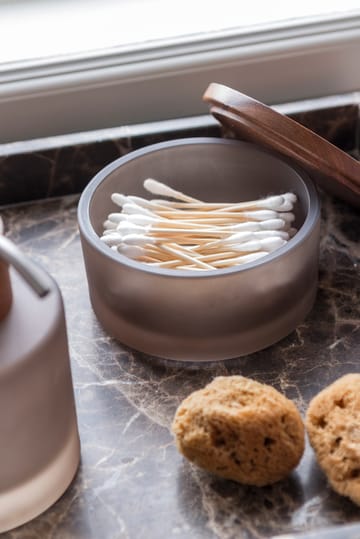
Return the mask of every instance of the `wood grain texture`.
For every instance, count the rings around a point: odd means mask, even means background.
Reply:
[[[310,130],[267,106],[237,91],[223,85],[215,83],[211,83],[205,92],[203,98],[210,106],[210,111],[218,121],[233,132],[237,138],[249,141],[271,150],[292,161],[306,170],[315,182],[325,190],[355,206],[360,207],[360,163],[338,148]]]
[[[12,294],[9,275],[8,266],[4,262],[0,260],[0,322],[6,316],[10,308],[12,301]]]

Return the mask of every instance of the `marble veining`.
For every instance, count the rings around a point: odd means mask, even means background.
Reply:
[[[123,126],[91,132],[79,133],[5,144],[0,144],[0,204],[8,204],[80,193],[95,174],[107,164],[131,151],[144,146],[166,140],[190,137],[218,137],[222,135],[233,136],[221,128],[212,116],[206,115],[200,117],[171,120],[131,126]],[[322,136],[343,150],[358,155],[359,145],[359,113],[358,94],[336,96],[283,105],[274,108]]]
[[[204,385],[217,375],[242,374],[273,385],[294,400],[303,415],[310,398],[324,386],[346,372],[360,372],[360,285],[359,272],[360,250],[360,218],[357,210],[322,194],[322,219],[319,288],[315,306],[305,321],[290,335],[274,346],[249,356],[222,362],[196,364],[166,361],[128,349],[107,336],[96,319],[89,301],[76,218],[77,196],[69,196],[3,208],[2,212],[7,234],[24,252],[46,268],[59,284],[64,298],[82,451],[81,467],[70,488],[54,506],[30,523],[3,535],[4,539],[157,539],[161,537],[179,539],[258,539],[277,534],[317,529],[326,526],[360,521],[360,509],[330,490],[308,446],[300,465],[288,479],[270,487],[252,488],[217,478],[192,466],[179,455],[174,445],[170,427],[176,407],[185,396]]]

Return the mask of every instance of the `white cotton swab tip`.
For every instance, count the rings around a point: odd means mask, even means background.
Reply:
[[[115,233],[112,233],[101,236],[100,240],[106,244],[107,245],[111,246],[120,244],[122,240],[122,236],[118,233],[114,232]]]
[[[117,229],[116,229],[119,234],[123,235],[134,234],[132,233],[139,234],[146,234],[148,230],[147,231],[147,227],[146,227],[132,223],[127,221],[123,221],[118,224]]]
[[[117,225],[116,223],[107,219],[103,224],[104,230],[111,230],[109,229],[115,230]]]
[[[113,203],[121,207],[128,201],[128,197],[127,196],[120,193],[114,193],[111,195],[111,199]]]
[[[275,237],[264,238],[259,240],[260,246],[261,244],[261,249],[266,251],[271,252],[277,249],[278,249],[287,243],[287,240],[283,239],[284,238],[277,237],[273,236]]]
[[[123,220],[124,220],[124,215],[121,213],[110,213],[108,216],[108,220],[114,223],[118,223]]]
[[[123,209],[123,213],[126,214],[134,214],[139,215],[137,214],[147,215],[156,218],[156,214],[147,209],[132,202],[128,202],[124,204]]]
[[[288,201],[294,204],[295,203],[297,202],[297,195],[293,193],[289,192],[282,195],[286,201]]]
[[[146,250],[142,247],[137,245],[130,245],[122,244],[118,246],[118,252],[130,258],[134,259],[139,258],[147,254]]]
[[[139,214],[133,213],[135,214],[126,214],[122,213],[118,215],[121,215],[122,219],[119,219],[117,223],[117,227],[121,222],[133,223],[132,224],[141,226],[145,226],[153,224],[158,222],[160,218],[152,217],[151,215]]]
[[[281,212],[289,212],[293,210],[293,204],[289,201],[284,200],[283,204],[278,206],[276,209],[277,212],[281,214]]]
[[[267,210],[263,209],[265,210],[260,210],[248,211],[242,212],[242,215],[247,218],[257,221],[263,221],[277,218],[278,216],[277,212],[273,210]]]
[[[259,208],[264,207],[262,208],[272,209],[276,210],[278,207],[282,205],[285,201],[284,197],[282,195],[279,195],[275,196],[269,197],[265,199],[261,199],[256,203]]]
[[[124,244],[129,245],[135,245],[142,246],[147,244],[151,245],[155,245],[159,240],[156,238],[149,237],[143,234],[139,234],[133,233],[132,234],[128,234],[123,236],[121,236],[121,240]]]
[[[295,215],[293,213],[289,212],[284,212],[279,214],[283,220],[287,223],[292,223],[295,219]]]
[[[259,227],[259,229],[264,230],[279,230],[284,228],[285,224],[285,220],[281,218],[277,218],[275,219],[271,219],[261,222],[258,223]]]

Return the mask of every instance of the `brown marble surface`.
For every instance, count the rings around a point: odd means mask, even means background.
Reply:
[[[219,125],[212,116],[204,116],[138,125],[124,126],[108,129],[5,144],[0,144],[0,204],[7,204],[71,194],[80,193],[94,175],[109,162],[137,148],[158,142],[180,138],[232,135],[221,130]],[[274,108],[322,136],[345,151],[357,152],[359,148],[359,93],[340,95],[281,105]]]
[[[278,344],[250,356],[216,363],[186,364],[156,359],[126,348],[106,335],[94,315],[89,302],[76,218],[77,196],[69,196],[3,208],[1,212],[6,225],[6,233],[23,251],[45,267],[58,282],[64,297],[82,451],[82,462],[75,480],[61,499],[41,516],[20,528],[3,535],[4,539],[156,539],[160,538],[239,539],[263,538],[276,534],[318,529],[324,526],[360,521],[360,509],[331,491],[308,446],[300,465],[287,480],[266,488],[251,488],[217,478],[192,466],[179,455],[173,443],[170,426],[176,407],[185,396],[204,385],[217,375],[241,374],[272,385],[294,400],[303,414],[310,398],[323,387],[344,373],[360,371],[360,311],[359,307],[360,217],[357,210],[323,195],[319,290],[314,308],[303,324]]]
[[[203,117],[184,121],[118,128],[0,146],[0,212],[6,224],[6,234],[27,254],[46,268],[59,284],[64,298],[82,451],[82,462],[75,480],[61,499],[41,516],[20,528],[2,535],[6,539],[154,539],[162,538],[190,539],[252,539],[360,522],[360,509],[330,490],[308,445],[300,465],[288,480],[266,488],[250,488],[216,478],[192,466],[177,453],[169,428],[177,405],[193,390],[202,387],[216,375],[241,374],[272,385],[296,401],[303,415],[310,398],[323,387],[345,373],[360,372],[360,281],[359,264],[360,216],[357,210],[323,195],[319,290],[314,308],[302,325],[276,345],[250,356],[216,363],[185,364],[157,359],[126,348],[105,334],[92,311],[89,300],[76,219],[77,195],[99,169],[112,160],[136,148],[163,140],[191,136],[220,136],[220,129],[211,118]],[[341,148],[359,158],[359,131],[358,94],[280,106],[279,110],[317,132]]]

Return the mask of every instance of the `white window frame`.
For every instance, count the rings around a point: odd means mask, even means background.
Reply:
[[[246,32],[235,30],[160,42],[146,48],[138,46],[128,50],[121,48],[57,58],[37,60],[0,66],[0,143],[96,129],[206,114],[208,110],[201,97],[208,84],[214,81],[226,84],[269,104],[280,103],[358,91],[360,87],[360,13],[301,21],[275,28],[253,28]]]

